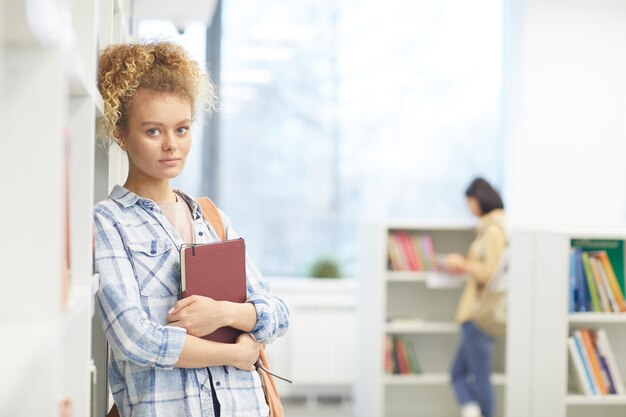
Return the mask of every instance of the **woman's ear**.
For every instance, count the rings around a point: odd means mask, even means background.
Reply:
[[[115,139],[115,141],[122,150],[126,151],[126,136],[123,130],[124,129],[118,128],[116,129],[114,141]]]

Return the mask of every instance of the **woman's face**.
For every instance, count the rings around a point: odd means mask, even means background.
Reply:
[[[482,212],[480,208],[480,205],[478,201],[475,197],[467,197],[467,202],[469,209],[473,215],[477,217],[481,217],[483,213]]]
[[[189,101],[177,95],[140,89],[136,92],[130,108],[125,131],[120,132],[120,146],[127,152],[129,160],[129,177],[133,176],[134,180],[162,180],[174,178],[179,175],[183,168],[191,146],[191,128],[192,109]]]

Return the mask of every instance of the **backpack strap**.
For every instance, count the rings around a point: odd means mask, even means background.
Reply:
[[[197,199],[204,219],[212,226],[216,232],[220,240],[225,240],[226,236],[224,224],[218,209],[214,202],[208,197],[201,197]]]
[[[263,388],[265,396],[270,412],[270,417],[284,417],[284,412],[281,401],[273,376],[274,375],[290,383],[291,381],[274,374],[270,372],[265,352],[265,346],[262,346],[259,359],[255,365],[262,379]],[[197,199],[200,206],[204,220],[208,222],[214,229],[221,240],[225,240],[226,236],[224,224],[217,207],[211,199],[207,197],[201,197]]]

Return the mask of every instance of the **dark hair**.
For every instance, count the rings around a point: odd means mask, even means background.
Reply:
[[[483,215],[487,214],[496,209],[503,209],[504,205],[499,193],[495,190],[491,184],[481,177],[476,177],[468,187],[465,193],[466,197],[474,197],[478,202]]]

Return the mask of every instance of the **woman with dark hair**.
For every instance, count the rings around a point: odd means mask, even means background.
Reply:
[[[472,315],[485,287],[495,274],[508,241],[508,229],[502,200],[498,192],[484,178],[475,178],[466,190],[467,203],[472,214],[479,218],[476,237],[470,246],[467,256],[456,253],[448,254],[444,260],[445,267],[451,271],[467,274],[467,281],[459,302],[456,319],[461,325],[460,343],[451,370],[451,379],[461,410],[461,417],[493,417],[494,399],[493,388],[490,382],[493,341],[492,337],[481,330],[472,320]]]

